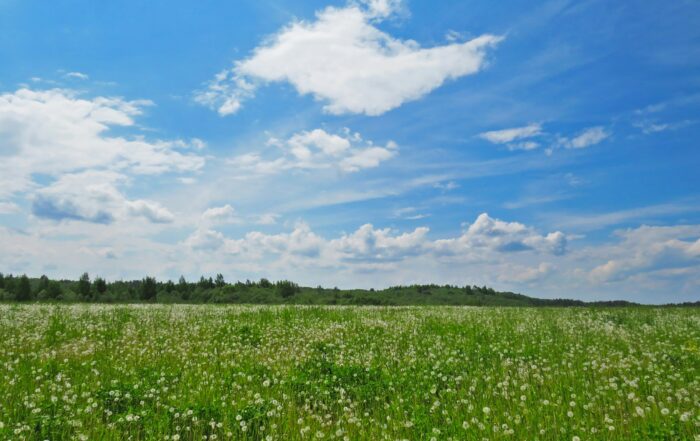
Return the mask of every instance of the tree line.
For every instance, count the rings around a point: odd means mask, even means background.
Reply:
[[[539,299],[511,292],[498,291],[486,286],[467,285],[463,286],[434,284],[395,286],[383,290],[347,289],[316,287],[303,287],[289,280],[271,281],[267,279],[228,282],[221,273],[213,277],[201,277],[196,281],[188,281],[182,276],[176,281],[159,281],[152,277],[128,281],[108,281],[101,277],[92,278],[86,272],[76,280],[54,280],[44,275],[38,278],[0,273],[0,301],[11,302],[83,302],[106,303],[237,303],[260,304],[316,304],[359,305],[462,305],[485,306],[628,306],[637,304],[625,301],[585,302],[569,299]],[[700,302],[680,304],[676,306],[700,306]]]

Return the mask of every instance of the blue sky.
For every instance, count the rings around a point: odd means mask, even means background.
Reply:
[[[537,296],[662,302],[698,300],[700,293],[700,45],[700,4],[693,1],[577,1],[431,2],[414,0],[178,2],[54,2],[0,0],[0,271],[75,278],[84,271],[112,279],[223,274],[229,279],[288,278],[310,285],[374,287],[414,283],[484,284]]]

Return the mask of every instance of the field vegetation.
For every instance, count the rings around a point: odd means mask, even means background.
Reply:
[[[179,305],[2,304],[0,314],[0,439],[53,440],[229,440],[699,440],[700,427],[700,310],[693,308],[532,308]]]

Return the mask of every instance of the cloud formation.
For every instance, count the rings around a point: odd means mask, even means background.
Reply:
[[[568,148],[577,149],[586,148],[598,144],[610,136],[610,133],[603,127],[598,126],[596,127],[592,127],[584,130],[577,135],[571,138],[561,138],[560,143],[563,147]]]
[[[527,151],[537,149],[544,141],[548,141],[552,144],[547,150],[549,154],[556,148],[580,149],[589,147],[598,144],[608,138],[612,134],[605,128],[601,126],[590,127],[583,130],[576,135],[571,137],[548,133],[542,129],[542,125],[538,123],[533,123],[525,126],[489,131],[480,133],[479,137],[488,141],[494,144],[505,145],[510,151],[521,150]]]
[[[250,232],[240,239],[229,239],[219,232],[209,229],[198,229],[183,242],[194,250],[221,250],[225,253],[253,259],[273,254],[283,256],[289,254],[317,257],[327,263],[334,262],[339,265],[345,263],[398,262],[413,256],[427,255],[439,258],[446,257],[459,260],[488,260],[496,255],[520,252],[547,255],[563,255],[566,251],[566,236],[559,231],[541,235],[532,228],[516,222],[504,222],[483,213],[459,237],[435,240],[428,239],[429,227],[419,227],[410,232],[400,233],[389,228],[379,229],[370,224],[361,225],[356,231],[331,239],[326,239],[313,232],[306,223],[297,224],[291,233],[269,234]]]
[[[340,134],[331,134],[322,129],[315,129],[311,131],[303,131],[295,134],[286,140],[281,140],[273,137],[267,140],[267,146],[273,150],[265,153],[250,153],[231,158],[228,162],[239,170],[257,174],[273,174],[288,170],[336,169],[348,173],[357,172],[364,169],[373,168],[396,155],[399,147],[393,141],[389,141],[383,146],[374,145],[372,141],[364,140],[360,134],[346,129]]]
[[[74,220],[109,224],[117,218],[129,217],[141,217],[157,223],[171,222],[174,218],[169,211],[155,202],[142,200],[128,200],[117,187],[125,185],[132,176],[156,175],[168,172],[183,173],[195,172],[204,166],[204,157],[185,151],[193,147],[198,147],[202,141],[164,140],[149,141],[141,136],[127,137],[113,134],[112,129],[135,127],[134,118],[141,115],[143,107],[151,105],[149,101],[127,101],[120,98],[82,98],[74,91],[62,89],[42,90],[20,89],[15,92],[0,94],[0,203],[14,195],[28,195],[32,202],[32,213],[39,217],[58,220]]]
[[[534,123],[526,126],[506,129],[485,132],[478,135],[482,138],[494,143],[500,144],[509,143],[516,140],[533,137],[541,134],[541,124]]]
[[[314,21],[294,21],[254,49],[250,57],[236,61],[233,68],[221,72],[208,85],[206,89],[196,94],[196,101],[216,109],[222,115],[233,114],[240,109],[244,101],[254,96],[256,88],[265,83],[284,82],[291,84],[300,95],[311,95],[317,100],[324,102],[324,111],[333,114],[364,114],[374,116],[382,114],[409,101],[417,100],[442,85],[445,81],[476,73],[485,67],[487,50],[497,45],[503,37],[485,34],[469,41],[422,49],[416,41],[397,39],[377,28],[378,23],[390,16],[400,8],[400,2],[389,0],[371,0],[358,3],[352,2],[341,8],[329,7],[317,12]]]
[[[170,171],[181,172],[190,172],[198,170],[204,165],[204,159],[199,156],[178,151],[188,144],[182,141],[147,141],[140,137],[129,138],[110,134],[108,130],[119,127],[134,127],[134,118],[142,113],[142,108],[152,104],[146,101],[126,101],[120,98],[95,97],[91,99],[81,98],[73,91],[60,89],[46,90],[21,89],[15,92],[0,94],[0,198],[32,187],[31,174],[44,174],[54,176],[73,171],[92,168],[108,168],[112,170],[121,170],[136,174],[158,174]]]
[[[38,217],[57,221],[70,220],[76,220],[95,223],[109,224],[118,219],[125,219],[131,217],[140,217],[155,223],[171,223],[174,219],[173,214],[168,210],[156,202],[139,199],[135,200],[129,200],[118,190],[117,185],[128,180],[125,176],[115,172],[107,171],[87,171],[79,173],[62,175],[56,182],[37,191],[32,202],[32,213]]]
[[[690,271],[700,274],[700,226],[676,226],[668,227],[642,226],[635,229],[621,230],[616,232],[616,236],[620,238],[620,242],[598,251],[605,254],[608,259],[605,263],[595,266],[589,273],[590,280],[595,283],[618,282],[651,272],[658,273],[669,273],[675,271]]]

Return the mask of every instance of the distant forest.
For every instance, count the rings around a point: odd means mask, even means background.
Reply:
[[[176,283],[170,280],[163,282],[149,276],[141,280],[109,282],[99,277],[91,278],[86,272],[77,280],[53,280],[45,276],[34,278],[0,273],[0,302],[44,302],[137,303],[292,304],[317,305],[461,305],[484,306],[630,306],[639,304],[625,301],[610,301],[588,302],[566,299],[540,299],[510,292],[501,292],[485,286],[421,285],[396,286],[381,290],[322,288],[304,287],[287,280],[272,282],[264,278],[258,281],[227,282],[220,273],[214,278],[201,277],[198,281],[189,282],[182,276]],[[667,306],[700,306],[700,302],[693,302]]]

